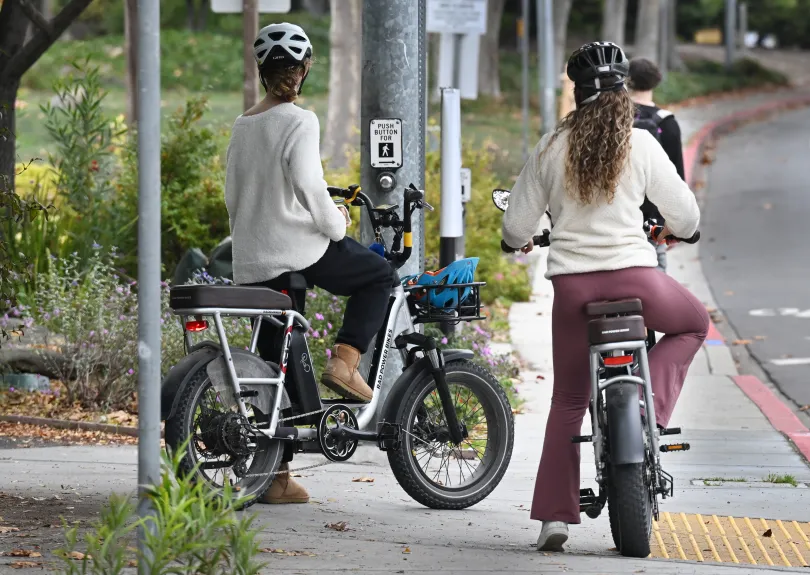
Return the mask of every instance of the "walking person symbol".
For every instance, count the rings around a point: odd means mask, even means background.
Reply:
[[[385,157],[389,156],[389,145],[387,144],[383,144],[382,149],[382,156]]]
[[[379,158],[392,158],[394,155],[394,144],[391,142],[379,142],[378,145]]]

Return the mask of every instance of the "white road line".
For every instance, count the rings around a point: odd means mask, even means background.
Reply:
[[[781,359],[777,359],[771,360],[770,364],[771,363],[778,366],[785,366],[806,365],[810,365],[810,358],[783,358]]]

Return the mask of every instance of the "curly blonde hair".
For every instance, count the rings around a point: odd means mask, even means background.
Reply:
[[[568,131],[568,147],[565,161],[566,189],[583,204],[590,204],[603,197],[611,204],[618,183],[629,157],[634,119],[634,105],[625,89],[615,91],[601,92],[596,100],[583,105],[577,93],[578,107],[567,115],[558,125],[546,150],[562,131]]]

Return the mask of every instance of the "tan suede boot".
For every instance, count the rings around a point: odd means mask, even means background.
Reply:
[[[305,488],[295,481],[289,474],[289,463],[282,463],[275,478],[265,493],[260,497],[259,502],[263,503],[272,504],[309,503],[309,495]]]
[[[361,355],[358,349],[342,344],[336,344],[322,376],[322,383],[328,388],[348,398],[364,401],[370,401],[373,394],[372,390],[364,380],[357,370]]]

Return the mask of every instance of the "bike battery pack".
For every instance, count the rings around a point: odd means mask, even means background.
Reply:
[[[322,409],[319,391],[315,376],[313,363],[304,332],[302,328],[295,328],[291,336],[290,353],[288,360],[288,368],[287,375],[293,385],[297,402],[302,413],[306,413]]]

